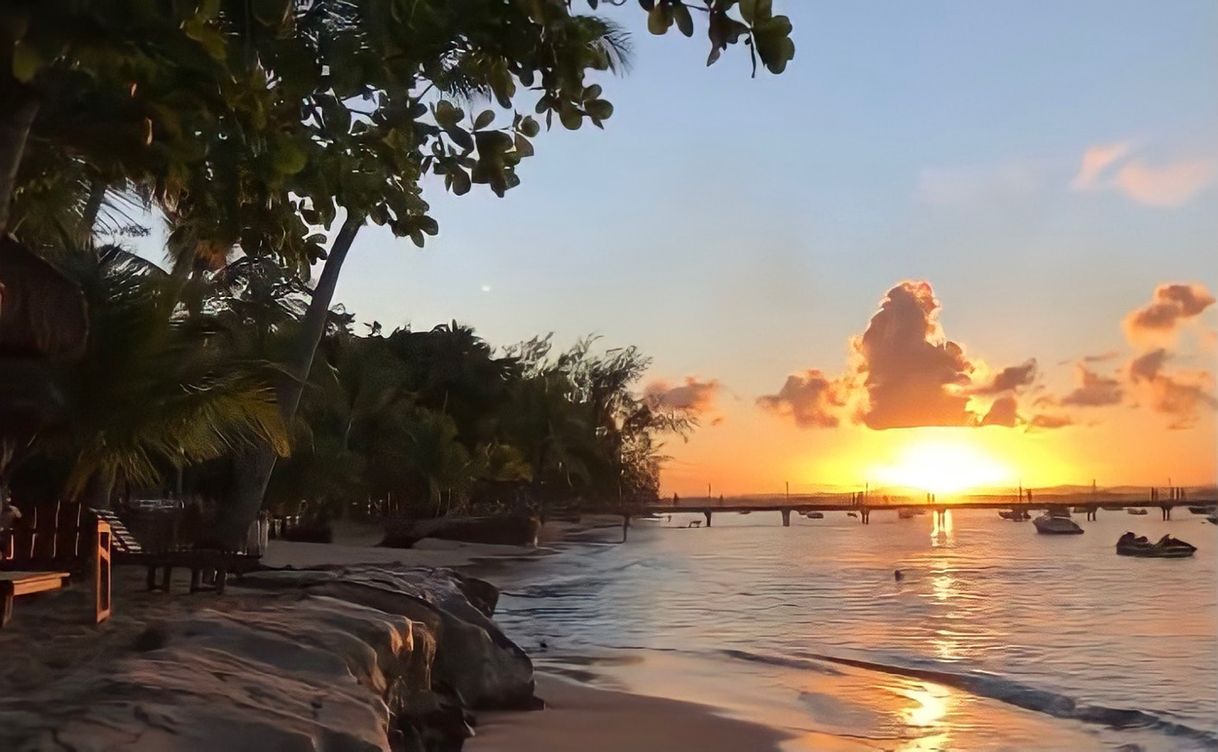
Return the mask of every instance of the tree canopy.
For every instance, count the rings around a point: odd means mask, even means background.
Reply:
[[[361,228],[371,221],[420,246],[440,229],[422,194],[427,175],[458,196],[482,185],[501,197],[515,186],[543,128],[603,127],[614,111],[603,87],[630,59],[629,38],[606,0],[74,0],[9,0],[0,9],[0,228],[34,249],[81,246],[99,229],[129,230],[132,206],[150,205],[169,223],[168,254],[182,303],[196,320],[217,269],[235,274],[229,287],[258,293],[246,302],[255,315],[251,355],[277,363],[275,398],[282,425],[291,429],[319,347],[333,322],[330,308],[343,262]],[[794,54],[790,21],[773,12],[771,0],[638,0],[650,33],[692,36],[700,23],[709,45],[708,66],[732,45],[747,48],[753,69],[781,73]],[[637,377],[637,354],[601,361],[572,353],[557,357],[571,372],[534,362],[536,383],[509,387],[541,405],[558,393],[570,398],[567,406],[553,405],[558,426],[577,419],[600,426],[614,457],[651,451],[623,428],[633,420],[649,421],[620,399],[622,385]],[[432,397],[441,388],[461,398],[436,421],[420,421],[409,439],[452,461],[511,464],[504,456],[478,457],[469,434],[492,429],[471,427],[460,409],[478,414],[500,397],[477,371],[430,374],[410,387]],[[278,452],[266,434],[254,447],[238,450],[241,481],[231,494],[232,520],[222,535],[236,541],[261,504]],[[475,337],[452,330],[443,336],[385,338],[388,355],[404,361],[435,356],[436,369],[500,367],[478,361]],[[614,467],[557,459],[567,439],[537,437],[528,442],[537,469],[559,461],[566,472],[609,477]],[[369,397],[359,386],[348,407],[355,414]],[[321,271],[312,287],[303,286],[318,263]]]

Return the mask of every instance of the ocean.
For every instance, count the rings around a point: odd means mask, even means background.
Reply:
[[[1175,750],[1218,749],[1218,527],[1180,507],[1171,521],[1101,509],[1095,522],[1074,516],[1086,533],[1074,536],[1038,536],[1030,522],[1001,521],[995,511],[957,510],[940,526],[931,513],[902,521],[893,511],[875,511],[866,526],[838,511],[821,520],[796,519],[785,529],[777,512],[718,513],[710,529],[686,527],[702,516],[680,514],[657,521],[636,522],[625,544],[614,528],[561,544],[553,554],[510,570],[496,618],[510,636],[529,651],[539,669],[573,676],[600,685],[708,704],[727,714],[782,729],[792,738],[783,750]],[[1199,547],[1195,557],[1178,561],[1117,557],[1114,542],[1128,529],[1155,539],[1168,532]]]

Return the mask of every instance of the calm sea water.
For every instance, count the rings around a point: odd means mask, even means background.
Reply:
[[[621,534],[604,530],[603,542],[565,543],[558,553],[516,570],[502,600],[498,617],[509,634],[533,653],[538,666],[651,694],[698,701],[790,732],[789,750],[1218,749],[1218,528],[1180,508],[1171,522],[1101,510],[1082,536],[1037,536],[1030,522],[1001,521],[993,511],[956,511],[940,530],[930,514],[900,521],[894,512],[874,512],[869,527],[836,512],[782,529],[778,513],[717,514],[710,530],[683,527],[696,516],[674,515],[669,522],[636,524],[626,544],[609,543]],[[1114,542],[1125,529],[1156,538],[1168,532],[1199,547],[1188,560],[1146,560],[1115,556]]]

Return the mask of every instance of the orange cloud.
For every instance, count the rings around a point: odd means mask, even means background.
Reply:
[[[1039,414],[1034,416],[1029,422],[1029,429],[1055,429],[1067,427],[1073,425],[1073,421],[1069,416],[1063,415],[1043,414]]]
[[[1059,401],[1061,405],[1088,407],[1105,406],[1118,404],[1122,401],[1123,391],[1120,381],[1115,378],[1103,376],[1089,369],[1082,362],[1076,366],[1079,385]]]
[[[1017,415],[1016,393],[1031,385],[1037,376],[1037,363],[1034,359],[998,371],[974,383],[976,373],[985,373],[984,365],[969,359],[961,345],[947,339],[938,320],[940,305],[929,283],[922,281],[904,281],[889,290],[862,335],[851,339],[852,365],[849,374],[834,379],[815,369],[789,376],[779,392],[756,400],[760,407],[792,418],[801,427],[835,427],[847,411],[853,420],[875,430],[931,426],[1019,425],[1024,421]],[[974,403],[974,396],[997,395],[986,411]]]
[[[866,392],[866,400],[856,417],[870,428],[879,429],[925,426],[963,426],[976,424],[976,416],[968,410],[969,398],[964,389],[969,385],[974,367],[959,344],[946,339],[938,320],[940,305],[928,283],[908,281],[891,288],[863,334],[852,342],[856,358],[856,372]]]
[[[827,428],[836,427],[840,421],[835,411],[845,405],[846,385],[839,381],[829,380],[820,370],[810,369],[802,373],[790,375],[777,394],[760,396],[756,403],[762,408],[780,415],[791,417],[798,426],[805,428]]]
[[[1125,158],[1130,151],[1132,144],[1128,142],[1119,142],[1111,144],[1092,146],[1085,150],[1078,172],[1072,182],[1072,187],[1076,189],[1089,189],[1096,186],[1104,172],[1115,163]]]
[[[1128,364],[1126,371],[1128,379],[1140,397],[1144,398],[1151,409],[1169,416],[1171,420],[1168,428],[1177,429],[1188,428],[1195,424],[1203,410],[1218,408],[1218,401],[1212,394],[1214,388],[1213,377],[1206,371],[1169,373],[1163,368],[1171,355],[1163,348],[1156,348],[1134,359]]]
[[[1213,164],[1206,161],[1183,161],[1157,167],[1153,167],[1135,159],[1121,168],[1115,177],[1115,184],[1129,197],[1141,203],[1154,206],[1174,206],[1182,204],[1211,183],[1216,175]]]
[[[1156,287],[1151,303],[1131,312],[1124,320],[1125,331],[1131,342],[1161,339],[1173,339],[1181,325],[1195,319],[1210,306],[1215,303],[1215,299],[1202,284],[1164,284]]]
[[[1026,361],[1022,365],[1006,367],[997,373],[985,383],[970,390],[974,394],[988,395],[1017,390],[1026,387],[1031,386],[1037,374],[1037,362],[1034,358]]]
[[[1215,166],[1212,161],[1201,159],[1186,159],[1166,164],[1152,165],[1140,158],[1131,156],[1132,145],[1129,141],[1093,146],[1085,150],[1078,170],[1070,186],[1076,190],[1118,190],[1133,200],[1146,205],[1162,207],[1180,205],[1211,184],[1216,176]]]
[[[1022,422],[1017,410],[1018,404],[1014,396],[1007,395],[999,398],[994,401],[982,420],[981,425],[995,425],[1009,427],[1015,427]]]
[[[685,378],[684,383],[674,386],[663,380],[655,380],[644,389],[644,396],[653,408],[677,410],[693,413],[704,413],[712,409],[720,388],[719,382],[714,379],[704,381],[692,376]]]

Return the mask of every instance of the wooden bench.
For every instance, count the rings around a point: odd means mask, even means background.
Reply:
[[[10,571],[0,572],[0,598],[2,598],[2,611],[0,611],[0,629],[4,628],[12,618],[13,602],[15,597],[30,594],[58,590],[66,585],[70,575],[66,572]]]
[[[0,532],[0,595],[3,599],[3,611],[0,615],[0,629],[9,622],[12,615],[13,601],[17,596],[59,590],[73,577],[89,578],[94,598],[94,623],[100,623],[110,617],[112,608],[110,559],[111,529],[107,522],[83,514],[81,505],[56,502],[34,507],[28,521],[24,520],[12,530]]]

